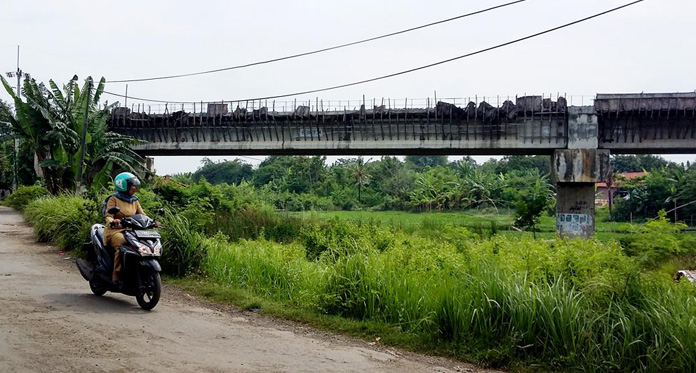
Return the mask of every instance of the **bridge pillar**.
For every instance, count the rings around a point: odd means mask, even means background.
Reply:
[[[145,157],[145,167],[146,171],[150,174],[154,176],[155,172],[154,158],[150,157]]]
[[[557,232],[563,237],[572,238],[576,237],[589,238],[594,235],[595,225],[594,217],[595,195],[595,183],[606,180],[610,171],[609,150],[589,149],[559,149],[554,152],[552,163],[552,176],[557,186],[556,224]]]

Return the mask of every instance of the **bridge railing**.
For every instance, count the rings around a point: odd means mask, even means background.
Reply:
[[[518,95],[479,95],[455,97],[404,98],[340,99],[325,100],[316,98],[312,99],[280,100],[207,101],[180,103],[175,102],[167,103],[149,103],[127,100],[122,104],[118,102],[117,107],[127,107],[132,113],[165,114],[180,111],[191,113],[207,112],[209,104],[227,106],[227,112],[232,112],[239,108],[251,111],[266,107],[269,111],[281,113],[293,113],[299,106],[308,107],[312,113],[321,112],[337,112],[359,110],[363,104],[368,108],[383,106],[387,109],[418,109],[433,108],[440,101],[463,107],[472,102],[478,106],[483,102],[499,107],[507,100],[515,102],[516,97],[537,95],[557,101],[559,97],[566,97],[569,106],[585,106],[594,104],[595,95],[566,95],[557,93],[551,94],[544,94],[527,93]]]

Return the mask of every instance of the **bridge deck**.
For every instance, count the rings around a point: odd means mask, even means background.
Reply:
[[[516,104],[506,100],[501,107],[494,107],[484,102],[477,106],[473,102],[462,108],[441,101],[433,108],[413,109],[389,109],[382,106],[351,111],[313,112],[303,105],[290,113],[273,112],[266,108],[250,111],[238,108],[230,113],[227,105],[209,104],[207,112],[193,113],[181,111],[165,114],[131,113],[128,109],[114,110],[109,119],[109,125],[112,130],[144,140],[148,142],[135,148],[144,155],[267,154],[497,154],[501,151],[513,154],[550,154],[555,148],[566,147],[565,125],[567,114],[565,99],[561,98],[556,102],[536,96],[518,98]]]
[[[650,93],[646,94],[598,94],[595,103],[595,108],[599,121],[599,144],[601,148],[609,149],[614,153],[673,153],[696,152],[696,93]]]
[[[341,155],[364,154],[447,154],[451,155],[526,154],[552,154],[554,149],[569,148],[569,135],[575,142],[579,134],[584,144],[617,153],[696,153],[696,93],[682,94],[650,94],[598,95],[594,107],[575,108],[594,116],[595,121],[575,122],[569,132],[569,109],[563,96],[554,101],[537,96],[518,97],[515,102],[506,101],[498,108],[483,102],[478,105],[472,102],[463,108],[440,101],[435,107],[419,109],[394,109],[377,106],[347,111],[312,111],[308,106],[300,106],[291,112],[276,112],[265,107],[248,111],[237,106],[232,112],[229,104],[209,104],[205,112],[190,112],[180,111],[153,115],[131,111],[126,108],[115,108],[108,119],[110,129],[148,142],[134,148],[143,155],[185,155],[320,154]]]

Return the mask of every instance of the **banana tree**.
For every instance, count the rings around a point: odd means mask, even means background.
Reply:
[[[52,159],[52,149],[62,137],[62,131],[54,127],[48,119],[44,117],[40,110],[30,103],[32,101],[39,101],[46,100],[45,95],[45,87],[37,85],[33,80],[25,80],[24,94],[27,98],[27,102],[22,101],[20,97],[18,97],[4,78],[0,76],[3,86],[12,99],[17,113],[9,119],[13,134],[17,137],[27,142],[36,156],[42,169],[46,187],[52,193],[57,193],[60,188],[60,174],[54,169],[48,167],[45,162]],[[29,100],[30,96],[34,100]]]
[[[80,181],[84,181],[86,185],[105,185],[115,168],[138,173],[145,172],[143,159],[132,150],[131,146],[141,143],[141,141],[108,131],[106,123],[112,105],[105,105],[100,109],[98,103],[106,81],[102,77],[91,98],[92,77],[88,77],[83,86],[79,87],[77,75],[61,88],[52,80],[49,81],[50,89],[32,79],[25,80],[24,89],[25,102],[13,94],[7,82],[3,80],[3,84],[15,101],[15,105],[20,109],[13,123],[16,132],[35,143],[34,149],[44,174],[49,191],[55,193],[62,189],[71,189]],[[83,172],[79,175],[82,146],[81,136],[85,120],[87,114],[87,133],[85,138]]]

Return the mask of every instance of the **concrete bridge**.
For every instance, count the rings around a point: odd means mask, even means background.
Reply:
[[[553,178],[557,184],[557,230],[564,236],[591,236],[594,232],[594,184],[609,177],[609,153],[696,153],[696,93],[666,93],[662,94],[598,94],[593,106],[569,106],[562,96],[554,101],[540,96],[527,96],[505,101],[499,106],[471,102],[463,108],[442,101],[432,107],[396,109],[373,105],[368,109],[364,104],[357,110],[342,110],[325,111],[307,106],[295,106],[291,112],[279,112],[265,107],[249,110],[225,102],[208,104],[206,111],[166,111],[161,114],[150,114],[119,107],[112,111],[109,120],[110,130],[148,141],[134,149],[143,155],[471,155],[552,155]]]

